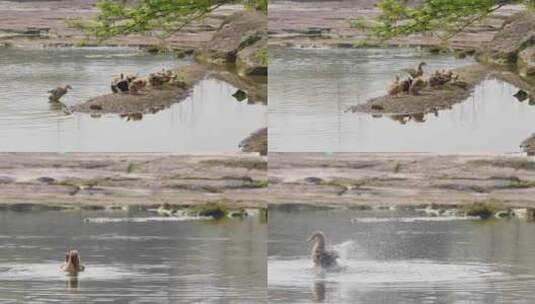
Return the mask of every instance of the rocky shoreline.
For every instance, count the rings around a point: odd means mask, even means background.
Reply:
[[[126,154],[76,153],[63,154],[53,153],[0,153],[0,162],[2,166],[0,176],[0,206],[15,205],[36,205],[51,206],[55,208],[72,207],[92,209],[97,208],[121,208],[125,206],[143,206],[152,207],[167,204],[173,206],[188,206],[211,203],[223,203],[234,208],[247,207],[264,207],[267,203],[264,198],[267,185],[266,158],[249,154],[226,154],[215,156],[191,155],[173,155],[153,153]]]
[[[535,163],[532,158],[512,155],[447,155],[407,153],[336,153],[332,154],[312,153],[269,153],[269,188],[267,201],[272,205],[300,204],[314,206],[340,206],[352,208],[383,208],[413,206],[420,208],[432,205],[460,207],[477,203],[491,202],[504,208],[532,208],[535,204]]]

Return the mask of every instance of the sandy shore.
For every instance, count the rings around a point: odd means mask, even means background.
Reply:
[[[216,201],[226,201],[230,206],[260,207],[265,205],[266,177],[266,158],[248,154],[226,154],[215,156],[192,155],[144,154],[109,154],[87,153],[60,154],[50,153],[0,153],[0,205],[11,204],[28,204],[90,206],[159,205],[166,203],[176,205],[190,205]]]
[[[418,205],[436,204],[459,205],[480,201],[495,200],[506,206],[517,207],[535,207],[535,159],[522,156],[490,155],[441,155],[433,154],[337,153],[333,154],[311,153],[269,153],[269,177],[270,183],[268,199],[271,204],[299,203],[312,205],[371,206]]]

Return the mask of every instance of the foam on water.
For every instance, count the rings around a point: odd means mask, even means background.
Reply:
[[[67,273],[60,271],[61,263],[55,262],[50,262],[48,263],[4,263],[0,264],[0,281],[29,281],[33,280],[38,281],[61,281],[68,277]],[[117,280],[136,277],[142,275],[139,273],[132,272],[130,267],[126,265],[113,265],[115,266],[92,264],[90,265],[86,265],[86,270],[79,273],[78,278],[85,280]]]
[[[109,217],[89,218],[85,218],[83,222],[90,223],[102,224],[109,223],[136,223],[159,222],[177,222],[184,221],[207,220],[212,220],[212,217],[200,216],[171,216],[169,217],[130,217],[132,218],[126,217]]]
[[[351,223],[375,223],[396,222],[406,223],[419,222],[432,222],[455,221],[481,220],[481,217],[471,216],[443,216],[433,217],[425,216],[423,217],[390,217],[386,218],[378,217],[371,217],[355,218],[351,219]]]
[[[481,264],[440,263],[428,260],[382,261],[341,259],[339,263],[341,267],[341,271],[327,271],[314,268],[309,258],[297,258],[287,260],[270,259],[268,263],[268,279],[269,285],[309,286],[311,282],[318,280],[341,283],[368,284],[374,285],[383,284],[404,285],[408,283],[426,283],[449,282],[480,283],[490,278],[494,280],[508,277],[491,265]]]

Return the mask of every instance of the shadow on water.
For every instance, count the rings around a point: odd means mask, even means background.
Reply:
[[[67,302],[72,303],[104,302],[123,303],[265,303],[266,293],[266,249],[267,225],[257,216],[216,221],[195,218],[159,221],[154,214],[142,211],[73,211],[13,212],[0,212],[0,302],[49,303]],[[78,248],[85,270],[75,277],[59,271],[65,251],[70,248]],[[87,218],[109,220],[83,221]]]
[[[153,114],[121,117],[117,115],[92,116],[81,113],[66,115],[64,106],[51,104],[47,100],[47,91],[59,85],[69,84],[74,88],[61,100],[67,107],[96,96],[110,92],[109,84],[112,77],[122,72],[145,74],[165,68],[179,67],[192,63],[186,59],[178,59],[164,55],[150,55],[134,49],[113,48],[25,49],[0,49],[0,68],[8,73],[0,74],[0,136],[7,139],[0,146],[1,151],[97,151],[101,152],[116,151],[201,152],[231,152],[239,150],[238,143],[255,130],[266,125],[266,106],[259,104],[248,104],[246,100],[239,102],[232,96],[238,90],[228,83],[213,79],[204,80],[194,87],[192,96],[168,109]]]
[[[475,220],[471,218],[461,219],[457,217],[428,220],[422,214],[415,211],[363,211],[334,209],[330,210],[303,210],[298,213],[271,208],[268,256],[268,290],[270,303],[367,303],[527,303],[535,299],[531,292],[535,284],[535,264],[531,257],[535,252],[535,242],[531,236],[535,231],[535,224],[518,220]],[[328,245],[339,253],[341,269],[337,271],[327,271],[314,268],[309,256],[309,248],[304,240],[315,230],[325,231]]]
[[[270,104],[269,112],[270,126],[269,139],[270,151],[290,152],[297,151],[406,152],[476,152],[521,152],[520,143],[532,133],[535,116],[535,106],[513,86],[501,81],[490,79],[475,88],[473,96],[449,109],[425,115],[420,113],[392,116],[374,116],[367,114],[345,112],[349,107],[366,101],[371,98],[383,95],[396,74],[403,75],[403,70],[415,66],[422,61],[427,62],[426,71],[457,67],[471,63],[472,59],[457,59],[447,55],[432,55],[426,52],[409,49],[331,49],[322,50],[275,49],[272,53],[269,88]]]

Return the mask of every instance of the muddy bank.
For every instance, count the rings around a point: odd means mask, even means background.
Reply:
[[[82,103],[70,107],[70,112],[78,112],[96,114],[108,114],[112,113],[119,114],[139,113],[141,114],[154,113],[167,108],[173,104],[181,101],[188,97],[194,85],[207,76],[208,72],[206,67],[198,64],[194,64],[174,71],[178,76],[178,80],[176,84],[167,84],[157,87],[149,86],[136,94],[128,93],[111,93],[99,96]]]
[[[269,185],[268,200],[271,204],[333,205],[358,207],[383,206],[424,206],[431,204],[444,205],[463,205],[489,201],[508,207],[535,207],[535,162],[532,158],[519,156],[483,155],[390,154],[344,153],[327,154],[314,153],[270,153],[269,166]]]
[[[243,154],[233,154],[214,156],[204,156],[152,154],[108,154],[86,153],[65,154],[47,153],[1,153],[0,158],[0,205],[9,204],[30,204],[60,206],[120,206],[139,205],[150,206],[166,204],[175,205],[187,205],[204,204],[208,202],[223,202],[234,207],[260,207],[265,205],[264,194],[267,186],[266,175],[267,166],[265,157]]]
[[[491,73],[489,69],[479,64],[472,65],[452,70],[459,76],[462,85],[453,82],[442,86],[434,87],[428,87],[422,90],[419,95],[401,94],[398,96],[393,96],[385,95],[368,100],[366,103],[353,106],[348,109],[348,111],[376,114],[401,115],[427,114],[450,108],[455,104],[461,102],[470,96],[475,86],[483,80]]]
[[[254,132],[240,143],[240,148],[245,152],[256,152],[262,155],[267,155],[268,145],[268,128],[263,128]]]
[[[391,115],[391,118],[402,121],[408,115],[416,116],[431,113],[436,113],[441,110],[450,109],[456,104],[464,101],[472,94],[475,87],[485,79],[494,78],[510,83],[526,91],[531,95],[532,89],[529,84],[515,73],[507,69],[492,67],[480,64],[474,64],[452,70],[455,74],[459,75],[459,82],[451,82],[441,86],[433,87],[428,86],[417,95],[403,94],[396,96],[385,95],[370,99],[365,103],[353,106],[347,109],[347,111],[367,113],[374,115]],[[426,74],[430,74],[434,71],[430,71]]]
[[[194,86],[199,83],[202,79],[209,78],[217,79],[228,83],[236,87],[242,92],[249,103],[258,103],[267,104],[267,82],[259,81],[255,79],[245,79],[230,71],[213,66],[209,66],[198,64],[193,64],[188,66],[173,70],[178,76],[176,83],[170,83],[155,87],[150,85],[136,93],[110,93],[95,97],[69,108],[69,112],[74,112],[89,113],[94,115],[107,114],[135,115],[152,114],[168,108],[172,105],[182,101],[189,97]],[[240,98],[236,95],[237,101],[241,102]]]

